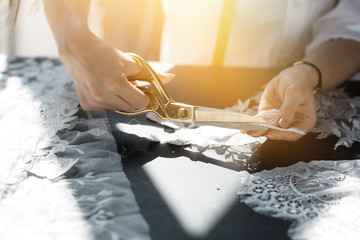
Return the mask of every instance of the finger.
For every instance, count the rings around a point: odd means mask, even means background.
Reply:
[[[68,69],[71,74],[76,92],[81,106],[84,111],[92,111],[111,110],[115,107],[105,102],[101,102],[97,101],[92,92],[88,84],[85,83],[92,81],[93,76],[87,71],[75,60],[72,64],[68,64],[65,62],[68,67]]]
[[[108,106],[106,110],[110,110],[128,112],[133,112],[138,108],[136,108],[130,103],[125,99],[120,96],[116,95],[114,95],[111,93],[110,93],[103,103],[99,103],[103,106]]]
[[[172,73],[158,73],[158,75],[160,79],[163,83],[168,83],[176,77],[176,75]]]
[[[276,82],[278,79],[278,77],[275,77],[268,83],[261,97],[259,105],[259,112],[264,111],[271,109],[275,109],[273,108],[279,109],[282,103],[282,101],[277,97],[278,95],[277,91],[278,91],[275,87],[273,82]]]
[[[305,134],[311,131],[314,127],[316,122],[316,114],[314,113],[312,114],[305,114],[307,115],[300,114],[296,114],[295,119],[291,126],[292,127],[296,128],[304,132]],[[295,141],[299,139],[304,135],[291,132],[275,130],[271,130],[265,135],[268,139],[277,140]],[[311,112],[310,108],[309,111]]]
[[[279,114],[276,120],[276,121],[280,127],[284,128],[288,128],[290,126],[294,119],[295,114],[298,109],[299,106],[302,102],[299,95],[297,94],[292,92],[292,94],[286,94],[283,103],[280,108],[279,110]]]
[[[93,98],[89,98],[82,102],[82,106],[85,111],[100,111],[107,110],[116,111],[133,112],[135,111],[134,107],[125,100],[118,96],[114,95],[113,96],[109,96],[109,98],[105,99],[102,101],[98,101]]]
[[[133,84],[129,82],[126,78],[124,79],[122,78],[116,83],[112,90],[116,95],[120,97],[120,99],[124,100],[132,106],[133,110],[145,108],[149,103],[149,98],[138,88]]]
[[[292,132],[283,131],[275,130],[270,130],[265,136],[267,139],[274,140],[294,141],[296,141],[302,137],[303,135]]]
[[[147,101],[144,105],[136,105],[132,102],[130,102],[135,100],[133,100],[136,96],[132,95],[130,99],[123,96],[125,95],[121,93],[117,94],[113,92],[109,92],[105,95],[106,97],[102,99],[101,100],[101,101],[98,100],[98,104],[100,104],[103,106],[111,106],[106,110],[115,110],[127,112],[133,112],[138,109],[144,108],[148,105]],[[144,95],[144,93],[137,88],[135,87],[138,91],[135,93],[138,94]],[[145,96],[145,100],[149,101],[147,96]]]
[[[126,79],[124,74],[121,69],[118,71],[111,71],[101,78],[98,78],[92,74],[89,70],[85,68],[75,59],[72,63],[69,68],[74,81],[74,85],[75,85],[81,106],[87,111],[104,110],[120,110],[130,112],[132,112],[136,109],[145,108],[148,104],[148,98],[144,93],[134,86]]]
[[[85,92],[81,90],[79,91],[77,90],[78,99],[82,109],[85,111],[96,111],[107,110],[111,110],[113,107],[105,103],[99,103],[92,98],[90,93],[89,92]],[[78,86],[77,89],[79,89]]]
[[[124,71],[127,77],[128,76],[133,76],[138,74],[141,68],[137,62],[132,57],[127,54],[125,54],[120,51],[121,57],[125,59],[123,60],[124,66]],[[168,83],[173,79],[174,79],[176,75],[171,73],[162,73],[157,72],[157,74],[160,80],[164,83]]]
[[[248,133],[247,134],[253,137],[258,137],[265,136],[267,133],[267,131],[251,131]]]
[[[100,97],[95,98],[93,97],[93,93],[91,93],[89,89],[82,85],[76,80],[74,82],[75,87],[79,100],[79,102],[81,106],[84,111],[95,111],[112,110],[133,111],[133,108],[129,103],[115,95],[105,94],[106,98],[98,98]]]
[[[297,114],[297,117],[296,115],[295,120],[291,126],[292,127],[296,128],[306,133],[310,132],[314,127],[316,122],[316,114],[315,109],[312,113],[311,109],[308,108],[308,113],[305,114],[307,115],[301,114]]]
[[[111,106],[102,105],[102,106],[95,102],[93,98],[91,93],[86,85],[83,85],[80,79],[84,80],[86,78],[84,77],[78,77],[78,71],[75,71],[75,69],[71,67],[67,68],[71,74],[76,92],[78,97],[79,103],[81,107],[84,111],[96,111],[107,110],[111,108]]]
[[[253,137],[256,137],[265,136],[268,131],[269,130],[241,130],[241,133],[249,135]]]
[[[95,81],[95,84],[89,85],[83,85],[78,81],[77,87],[84,97],[83,97],[89,109],[114,110],[119,110],[128,112],[132,112],[138,109],[144,108],[148,105],[149,101],[148,97],[140,90],[126,79],[124,81],[121,76],[119,81],[119,75],[115,76],[108,77],[105,83],[101,84]]]

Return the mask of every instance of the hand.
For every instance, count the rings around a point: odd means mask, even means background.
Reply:
[[[316,115],[315,100],[313,94],[313,87],[317,79],[317,74],[311,66],[303,65],[296,66],[290,67],[281,72],[268,83],[261,98],[259,108],[259,112],[271,109],[280,109],[274,120],[274,124],[283,128],[294,127],[307,133],[312,130],[316,122]],[[297,141],[302,135],[295,133],[276,130],[270,130],[268,131],[247,131],[247,133],[253,136],[258,136],[265,135],[268,139],[277,140]],[[265,115],[264,119],[267,120]]]
[[[80,31],[71,35],[71,37],[67,38],[63,47],[59,48],[59,55],[70,72],[72,76],[81,107],[86,111],[109,110],[119,110],[129,112],[146,107],[149,102],[148,97],[133,84],[127,80],[127,76],[136,75],[140,70],[139,66],[131,57],[116,49],[108,45],[89,31]],[[172,74],[159,74],[160,79],[165,82],[169,81],[175,76]]]

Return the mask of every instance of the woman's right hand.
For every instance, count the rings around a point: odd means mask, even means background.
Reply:
[[[134,85],[127,80],[127,76],[135,75],[140,71],[140,67],[131,57],[115,48],[110,46],[96,36],[87,29],[83,29],[73,33],[64,39],[62,46],[59,46],[59,55],[72,76],[81,107],[86,111],[111,110],[119,110],[129,112],[146,107],[149,102],[148,97]],[[159,74],[160,78],[165,82],[170,80],[175,76],[171,74]]]

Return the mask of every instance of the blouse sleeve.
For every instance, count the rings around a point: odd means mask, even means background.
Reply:
[[[310,43],[306,48],[306,55],[314,49],[328,40],[341,38],[354,40],[360,42],[360,0],[340,0],[336,7],[324,15],[319,18],[314,22],[313,29],[313,39]]]

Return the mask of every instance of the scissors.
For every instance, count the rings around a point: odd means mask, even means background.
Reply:
[[[148,106],[142,109],[132,112],[114,111],[117,113],[125,115],[135,115],[150,112],[154,112],[160,119],[173,121],[177,121],[189,123],[195,123],[201,125],[210,125],[220,127],[245,130],[266,130],[267,128],[261,124],[267,122],[260,118],[240,113],[227,111],[225,110],[207,107],[195,106],[174,101],[156,73],[147,62],[136,54],[128,53],[138,64],[142,70],[136,75],[127,77],[130,82],[138,81],[147,82],[149,86],[137,86],[150,100]]]

